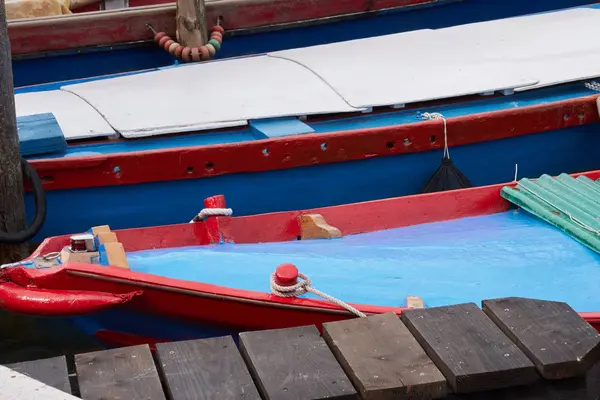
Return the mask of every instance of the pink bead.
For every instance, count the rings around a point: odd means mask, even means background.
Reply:
[[[191,55],[193,61],[196,62],[201,61],[200,52],[199,54],[199,50],[196,46],[195,48],[192,48]]]
[[[184,48],[182,51],[182,59],[186,62],[190,62],[191,60],[191,53],[192,49],[188,47],[184,47]]]
[[[211,59],[216,54],[216,50],[212,44],[208,43],[206,46],[206,48],[208,49]]]
[[[158,43],[160,47],[162,47],[164,48],[165,43],[170,40],[171,40],[169,36],[165,36],[161,38]]]
[[[217,33],[213,33],[212,35],[211,33],[210,39],[212,39],[216,40],[220,43],[222,43],[223,37],[221,34]]]
[[[201,46],[199,49],[201,60],[205,61],[210,60],[210,53],[206,46]]]
[[[160,32],[155,35],[154,40],[157,43],[159,43],[162,38],[166,36],[167,36],[165,32]]]
[[[184,46],[180,45],[175,49],[175,50],[173,54],[177,59],[181,59],[182,57],[182,53],[184,49]]]
[[[218,26],[213,26],[211,29],[211,31],[216,32],[218,32],[223,35],[225,32],[225,31],[222,27],[217,25]]]

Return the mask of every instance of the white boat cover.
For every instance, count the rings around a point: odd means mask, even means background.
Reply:
[[[374,106],[395,105],[505,90],[525,90],[600,76],[600,41],[593,39],[600,37],[600,9],[583,7],[567,10],[465,25],[436,30],[424,30],[291,50],[280,51],[258,56],[188,65],[122,77],[63,86],[61,91],[70,95],[44,102],[46,106],[31,106],[41,100],[31,94],[16,95],[20,115],[33,110],[40,113],[58,111],[56,116],[68,139],[87,137],[116,131],[126,138],[142,137],[168,133],[187,132],[243,125],[250,119],[364,111]],[[80,110],[92,106],[108,125],[91,127],[97,118],[79,115]],[[62,101],[70,102],[68,106],[56,105]]]
[[[77,96],[67,92],[59,90],[19,94],[15,96],[15,101],[16,113],[18,117],[37,114],[52,113],[61,128],[63,135],[67,141],[71,140],[98,137],[117,136],[116,132],[102,116],[93,107]]]

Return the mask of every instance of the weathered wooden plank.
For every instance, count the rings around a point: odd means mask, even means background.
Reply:
[[[293,328],[240,333],[240,349],[263,397],[267,399],[359,399],[356,391],[331,352],[315,326],[302,326]]]
[[[152,400],[165,399],[160,380],[149,348],[146,344],[109,350],[75,355],[75,362],[82,399],[92,400],[125,399],[139,399]]]
[[[600,360],[600,334],[567,304],[563,302],[547,301],[523,298],[512,297],[482,301],[483,310],[488,316],[533,362],[541,375],[547,379],[561,379],[583,375]]]
[[[538,378],[533,364],[474,303],[466,303],[452,306],[409,310],[404,312],[401,317],[413,335],[440,369],[456,393],[464,393],[495,389],[532,383]]]
[[[424,400],[446,397],[447,387],[445,378],[394,312],[323,324],[323,336],[346,373],[350,378],[364,399],[386,399],[390,397],[412,399],[416,398]]]
[[[32,361],[23,362],[5,365],[6,367],[32,378],[45,384],[70,394],[72,393],[69,378],[67,364],[65,355],[64,356],[56,357]]]
[[[13,370],[7,367],[0,365],[0,395],[3,400],[22,400],[26,399],[45,400],[74,400],[78,398],[45,384],[26,375]]]
[[[231,336],[225,336],[209,339],[184,341],[156,344],[157,355],[162,373],[165,379],[165,384],[170,396],[174,400],[181,400],[220,399],[224,400],[237,399],[251,400],[260,398],[249,372]]]

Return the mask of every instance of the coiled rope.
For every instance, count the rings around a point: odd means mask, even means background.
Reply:
[[[203,208],[191,221],[190,219],[189,223],[193,223],[202,220],[207,217],[214,216],[231,216],[233,212],[231,208]]]
[[[39,232],[45,221],[46,217],[46,210],[47,206],[46,201],[46,197],[41,180],[33,167],[23,158],[21,158],[21,167],[25,180],[30,183],[34,197],[35,207],[35,216],[31,224],[22,231],[13,233],[0,232],[0,244],[19,244],[24,243],[31,239]]]
[[[346,303],[338,299],[316,289],[312,287],[310,279],[305,275],[301,273],[298,273],[299,282],[293,285],[287,286],[283,286],[276,283],[276,271],[271,275],[270,282],[271,291],[277,296],[287,298],[296,297],[308,292],[312,293],[329,301],[345,309],[359,317],[365,317],[367,315]]]

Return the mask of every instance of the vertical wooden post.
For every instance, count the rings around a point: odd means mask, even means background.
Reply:
[[[184,46],[193,48],[202,46],[206,44],[208,40],[208,33],[205,18],[205,0],[177,0],[176,33],[178,43]]]
[[[26,223],[24,201],[23,184],[20,156],[20,150],[17,130],[12,68],[11,53],[6,16],[5,0],[0,0],[0,231],[9,233],[22,231]],[[17,245],[6,245],[0,244],[0,262],[16,261],[21,258],[20,250],[21,246]]]

